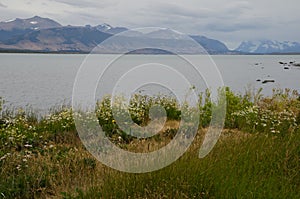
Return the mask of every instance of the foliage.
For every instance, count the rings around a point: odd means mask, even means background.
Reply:
[[[64,107],[42,117],[31,111],[19,109],[9,110],[3,107],[3,100],[0,99],[0,197],[13,198],[46,198],[50,197],[77,198],[232,198],[300,198],[300,166],[299,162],[300,154],[299,142],[300,138],[300,100],[298,92],[287,90],[275,90],[272,96],[264,97],[259,94],[235,94],[227,87],[225,90],[227,103],[225,123],[226,128],[213,151],[205,159],[198,160],[198,150],[206,129],[210,123],[212,115],[212,109],[219,106],[210,100],[211,94],[208,90],[199,96],[200,124],[201,129],[191,149],[175,163],[159,171],[145,174],[129,174],[117,172],[102,165],[86,151],[77,134],[73,117],[74,112],[70,108]],[[113,142],[124,149],[139,152],[149,151],[153,148],[166,145],[175,135],[179,125],[163,128],[159,134],[147,139],[136,139],[122,131],[116,123],[113,111],[117,114],[124,114],[123,106],[112,107],[110,97],[108,96],[98,102],[95,111],[100,125]],[[130,116],[134,122],[142,126],[147,125],[151,119],[149,115],[154,105],[160,105],[166,109],[167,122],[178,124],[182,117],[182,111],[190,109],[185,105],[181,105],[174,99],[163,96],[152,97],[136,95],[131,98],[128,109]],[[123,100],[120,96],[119,103]]]

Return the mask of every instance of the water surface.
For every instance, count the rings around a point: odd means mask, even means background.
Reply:
[[[51,107],[70,103],[72,96],[73,86],[77,72],[87,55],[64,55],[42,54],[0,54],[0,95],[5,99],[6,104],[18,107],[22,107],[29,105],[36,110],[46,111]],[[294,55],[243,56],[238,55],[220,55],[211,57],[218,67],[225,85],[231,87],[234,91],[243,93],[250,87],[255,89],[262,88],[265,95],[270,95],[273,88],[288,88],[300,91],[300,67],[289,66],[289,70],[284,69],[278,62],[280,61],[287,62],[293,61],[300,62],[300,55]],[[132,65],[131,58],[143,62],[158,62],[164,59],[171,67],[177,63],[172,56],[162,55],[151,56],[147,55],[130,55],[134,57],[122,59],[124,66]],[[109,62],[115,56],[109,55],[95,55],[89,59],[96,63],[95,70],[103,70]],[[200,67],[206,67],[202,59],[194,56],[187,56],[188,58],[199,62]],[[111,78],[118,78],[125,71],[120,68],[120,70],[114,70],[115,74],[111,74]],[[261,80],[274,79],[275,83],[262,84]],[[132,81],[136,81],[148,74],[141,74],[136,76]],[[204,86],[206,82],[202,79],[196,80],[192,80],[202,82]],[[158,75],[167,76],[163,73]],[[191,74],[190,78],[193,78]]]

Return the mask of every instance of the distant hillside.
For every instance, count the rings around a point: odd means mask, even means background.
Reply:
[[[0,29],[3,30],[7,31],[18,30],[28,30],[26,29],[34,30],[45,29],[50,28],[61,27],[61,25],[53,20],[47,18],[43,18],[38,16],[33,17],[28,19],[22,19],[16,18],[16,19],[4,22],[0,22]]]
[[[17,19],[0,23],[0,49],[3,51],[11,50],[16,51],[28,51],[51,52],[89,52],[100,43],[113,35],[129,30],[124,27],[114,27],[107,24],[102,24],[94,27],[89,25],[77,27],[73,26],[63,26],[51,19],[36,16],[28,19]],[[199,49],[195,46],[191,46],[186,40],[185,36],[177,33],[169,29],[163,29],[145,34],[140,32],[134,31],[122,38],[123,41],[114,44],[108,49],[117,52],[122,52],[126,49],[133,49],[133,52],[139,53],[148,52],[156,54],[165,54],[166,52],[160,49],[144,50],[134,50],[138,43],[142,43],[155,46],[164,47],[172,47],[175,52],[192,54],[197,52]],[[191,36],[194,40],[203,46],[205,50],[211,54],[227,54],[232,53],[222,42],[202,36]]]
[[[7,48],[23,50],[25,49],[29,50],[50,51],[74,51],[79,52],[81,51],[88,52],[98,44],[112,35],[98,31],[94,29],[81,27],[75,27],[69,26],[67,27],[63,27],[46,29],[34,31],[25,34],[20,36],[17,36],[4,42],[0,43],[0,48],[9,49]]]
[[[47,18],[43,18],[37,16],[27,19],[19,19],[19,18],[12,20],[4,22],[0,22],[0,42],[6,41],[17,36],[23,35],[30,32],[43,29],[54,28],[61,27],[61,25],[53,20]]]
[[[229,50],[225,44],[217,40],[206,38],[208,37],[200,36],[191,36],[193,39],[203,46],[209,53],[214,54],[219,54],[228,53],[229,51]]]

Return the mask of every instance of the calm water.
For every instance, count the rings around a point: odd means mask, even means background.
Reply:
[[[0,94],[5,100],[7,105],[11,105],[17,107],[22,107],[29,105],[36,110],[40,110],[44,111],[54,106],[71,103],[73,86],[76,75],[86,55],[51,55],[29,54],[0,54]],[[243,93],[249,87],[257,89],[262,87],[264,95],[270,95],[273,88],[290,88],[300,91],[300,67],[291,67],[287,71],[277,62],[282,61],[286,62],[293,61],[300,62],[300,55],[262,56],[231,56],[212,56],[213,61],[217,64],[225,85],[230,87],[235,91]],[[121,78],[128,72],[126,66],[132,65],[131,58],[138,59],[141,63],[150,63],[163,61],[164,65],[180,65],[179,61],[170,56],[155,56],[131,55],[132,57],[122,59],[123,66],[116,67],[103,79],[104,83],[112,80],[116,81]],[[97,63],[91,71],[95,70],[100,74],[104,66],[108,64],[112,59],[111,55],[96,55],[88,60],[93,63]],[[141,71],[137,71],[130,76],[131,80],[126,83],[139,82],[139,79],[149,76]],[[201,59],[191,56],[186,57],[200,63],[209,70],[209,65]],[[172,82],[171,74],[163,72],[155,73],[159,76],[166,77]],[[275,83],[262,84],[261,82],[255,81],[258,79],[262,80],[269,79],[274,79]],[[188,78],[198,81],[191,73]],[[205,80],[199,80],[201,85],[205,85]],[[171,83],[174,87],[180,87],[178,80],[178,85]],[[86,79],[90,78],[87,74]],[[105,90],[101,92],[110,92]],[[182,70],[188,72],[190,70]]]

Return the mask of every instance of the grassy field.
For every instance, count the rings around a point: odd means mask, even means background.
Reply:
[[[112,169],[98,162],[85,148],[78,137],[72,116],[72,110],[68,108],[59,108],[47,116],[38,119],[36,114],[27,110],[16,110],[4,107],[1,111],[0,138],[0,198],[300,198],[300,100],[297,92],[275,90],[272,97],[263,97],[259,93],[253,94],[238,95],[226,89],[227,105],[225,127],[218,142],[212,151],[203,159],[198,159],[198,153],[211,118],[211,108],[215,105],[209,101],[209,93],[204,94],[199,101],[201,113],[199,131],[190,149],[176,162],[165,168],[151,173],[137,174],[124,173]],[[136,152],[144,152],[153,151],[167,144],[175,135],[180,117],[179,105],[174,100],[162,97],[158,99],[151,99],[144,96],[135,96],[132,105],[132,117],[135,122],[141,125],[147,124],[150,104],[158,103],[166,107],[168,119],[164,127],[158,135],[145,139],[136,139],[125,134],[118,127],[112,117],[108,99],[99,102],[97,111],[98,120],[108,136],[115,144],[124,149]]]

